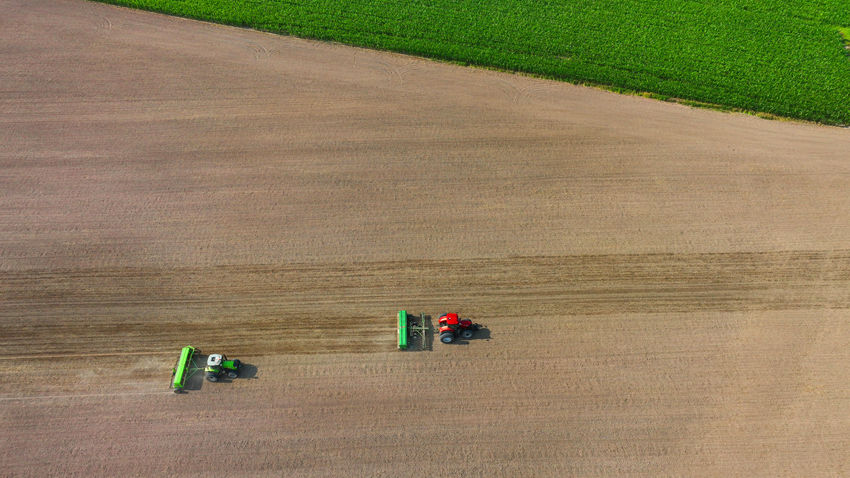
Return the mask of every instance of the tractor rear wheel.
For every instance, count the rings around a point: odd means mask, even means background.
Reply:
[[[211,382],[216,382],[218,381],[218,377],[214,374],[208,374],[206,377],[207,380]]]
[[[465,329],[460,332],[460,337],[464,339],[471,339],[474,335],[474,330],[470,329]]]
[[[449,344],[453,342],[455,338],[453,333],[451,332],[444,332],[440,334],[440,340],[442,343]]]

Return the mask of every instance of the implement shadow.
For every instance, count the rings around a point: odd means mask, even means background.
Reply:
[[[206,354],[195,354],[192,359],[191,370],[191,375],[186,380],[183,388],[183,392],[200,390],[202,388],[204,380],[204,369],[208,355]]]
[[[432,318],[429,314],[424,316],[425,321],[424,324],[426,328],[422,337],[421,336],[422,346],[422,350],[433,351],[433,347],[435,332],[432,321]]]
[[[411,332],[408,337],[409,342],[406,352],[419,351],[432,351],[433,347],[435,331],[430,315],[421,314],[416,316],[412,315],[408,315],[408,325]]]

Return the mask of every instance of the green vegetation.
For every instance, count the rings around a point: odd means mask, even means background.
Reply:
[[[434,0],[430,1],[368,0],[100,0],[106,2],[261,30],[407,53],[463,63],[517,71],[575,82],[582,82],[696,102],[834,124],[850,124],[850,57],[845,47],[850,19],[850,3],[846,0],[628,0]]]
[[[839,32],[841,35],[846,48],[850,47],[850,27],[838,27]]]

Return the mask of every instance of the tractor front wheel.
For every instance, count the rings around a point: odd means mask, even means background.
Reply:
[[[474,335],[474,330],[470,329],[465,329],[460,332],[460,334],[461,338],[466,339],[471,339]]]
[[[453,342],[455,338],[453,333],[451,332],[444,332],[440,334],[440,340],[442,343],[449,344]]]
[[[228,373],[227,371],[227,376],[232,379],[236,378],[238,377],[238,373],[235,371],[229,371]]]

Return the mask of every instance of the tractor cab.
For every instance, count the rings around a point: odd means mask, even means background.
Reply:
[[[207,359],[207,365],[205,369],[205,374],[207,381],[216,382],[222,374],[226,374],[228,378],[237,378],[242,363],[238,360],[229,360],[222,354],[210,354]]]
[[[219,367],[222,363],[225,358],[222,354],[210,354],[207,359],[207,367]]]
[[[445,326],[453,330],[457,330],[460,326],[460,321],[457,313],[450,313],[444,315],[440,317],[439,322],[440,326]]]

